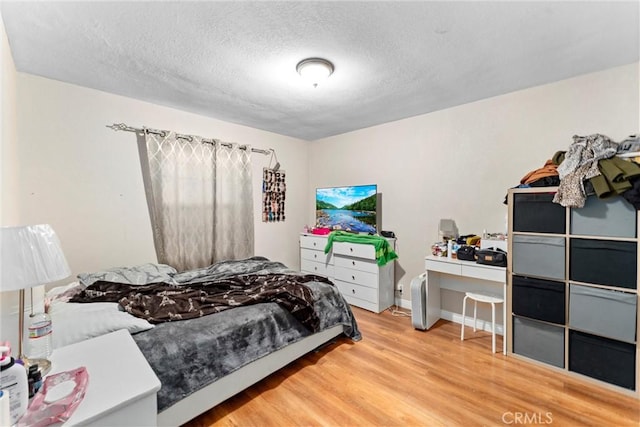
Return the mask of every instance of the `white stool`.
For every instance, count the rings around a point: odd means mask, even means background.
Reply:
[[[466,303],[468,298],[474,299],[474,316],[473,331],[476,332],[477,310],[477,302],[488,303],[492,305],[492,350],[494,354],[496,350],[495,305],[504,303],[503,297],[488,293],[482,292],[466,292],[463,301],[462,319],[461,340],[464,340],[464,334],[466,314]]]

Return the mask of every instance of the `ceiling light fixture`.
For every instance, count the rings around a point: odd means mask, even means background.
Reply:
[[[320,58],[308,58],[299,62],[296,67],[297,72],[301,75],[302,78],[310,82],[315,88],[322,81],[329,77],[334,72],[334,66],[330,61]]]

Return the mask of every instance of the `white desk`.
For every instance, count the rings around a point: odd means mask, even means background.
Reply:
[[[506,324],[506,303],[507,299],[506,286],[506,268],[478,264],[472,261],[462,261],[445,257],[427,256],[425,259],[426,281],[427,330],[441,317],[440,298],[440,289],[447,289],[460,292],[475,291],[486,291],[498,294],[502,293],[504,301],[503,305],[503,324]],[[457,276],[476,280],[441,280],[445,276]],[[506,354],[506,326],[503,325],[503,353]]]
[[[161,384],[127,330],[120,330],[114,332],[54,350],[51,357],[52,367],[51,374],[69,370],[84,366],[88,369],[89,379],[85,396],[65,425],[124,426],[155,426],[157,422],[157,413],[156,394]]]

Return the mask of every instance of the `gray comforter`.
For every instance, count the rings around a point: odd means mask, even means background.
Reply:
[[[312,334],[307,328],[276,303],[264,303],[255,305],[245,306],[194,319],[158,324],[155,328],[133,335],[134,339],[161,382],[162,387],[158,394],[158,412],[162,411],[188,395],[238,369],[256,360]],[[357,342],[361,336],[350,308],[336,288],[330,284],[318,282],[307,283],[314,296],[314,310],[319,320],[319,331],[338,325],[343,325],[345,334]],[[241,274],[298,273],[288,269],[281,263],[272,262],[260,256],[245,260],[221,262],[206,268],[175,274],[173,279],[180,284],[200,283]]]

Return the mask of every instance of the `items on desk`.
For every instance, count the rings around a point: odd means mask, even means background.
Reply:
[[[471,259],[465,258],[459,258],[457,254],[460,248],[466,246],[476,246],[480,243],[481,237],[475,234],[469,234],[454,238],[446,239],[443,241],[434,243],[431,247],[431,252],[433,256],[447,257],[453,259],[475,260],[475,258]]]
[[[458,237],[458,229],[456,224],[453,219],[440,219],[439,224],[438,232],[440,241],[446,241]]]
[[[487,233],[485,232],[480,242],[480,249],[490,248],[493,247],[501,249],[507,252],[507,235],[503,233]]]
[[[75,369],[47,376],[40,392],[36,394],[24,416],[18,422],[17,427],[43,427],[53,424],[66,422],[71,416],[84,397],[88,383],[89,377],[86,367],[80,367]]]
[[[469,245],[463,245],[458,248],[457,255],[457,259],[467,261],[477,261],[477,252],[478,248],[474,245],[475,246]]]
[[[438,243],[434,243],[431,247],[431,252],[433,256],[443,257],[447,257],[448,255],[448,247],[447,242],[436,242]]]
[[[461,245],[476,245],[480,243],[481,237],[475,234],[467,234],[469,235],[464,235],[460,236],[456,239],[456,243],[460,244]]]
[[[19,359],[14,359],[11,355],[11,350],[7,341],[0,344],[0,390],[5,394],[9,400],[9,413],[10,423],[7,425],[14,425],[23,415],[27,409],[28,405],[28,386],[27,371]],[[1,416],[6,417],[4,409]]]
[[[38,364],[34,364],[29,366],[28,373],[28,397],[31,398],[38,392],[42,385],[42,375],[40,370]]]
[[[507,267],[507,252],[501,249],[497,248],[487,248],[485,249],[480,249],[477,253],[477,258],[476,262],[480,264],[503,267]]]

